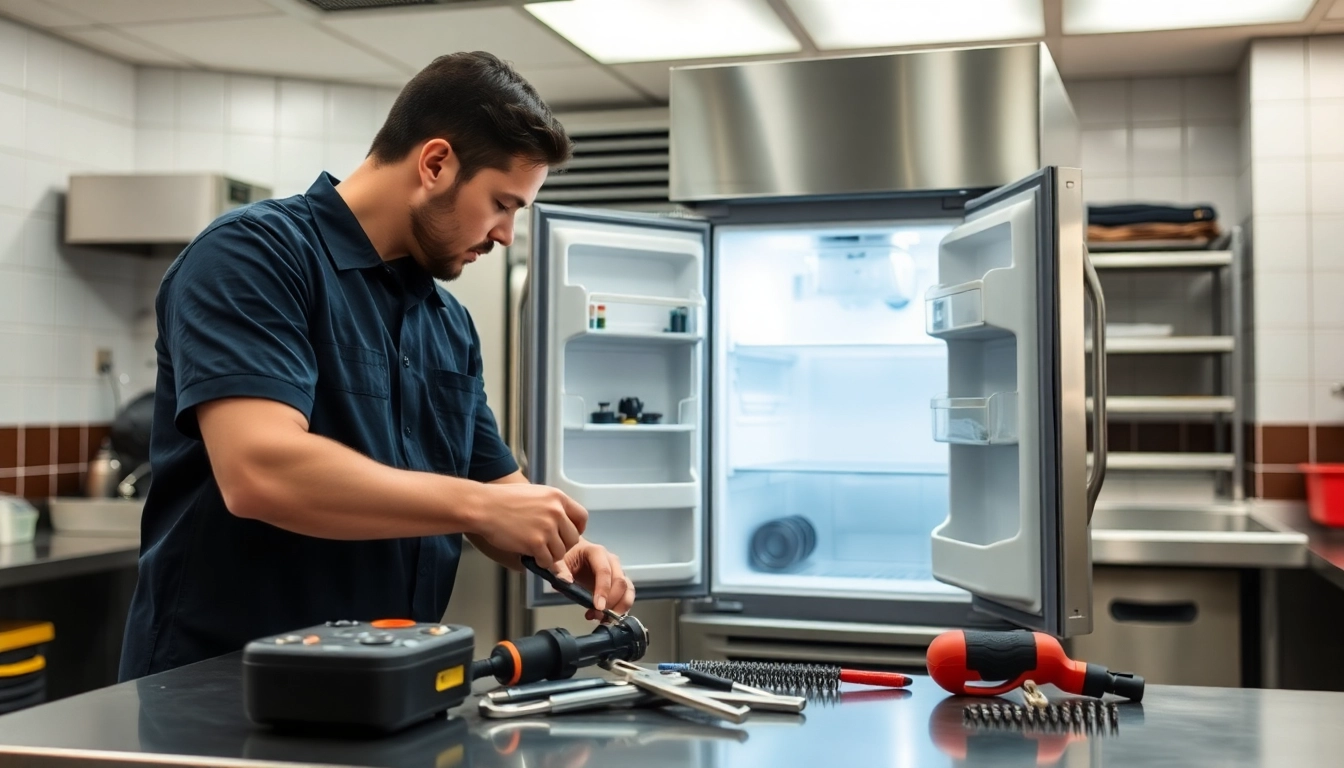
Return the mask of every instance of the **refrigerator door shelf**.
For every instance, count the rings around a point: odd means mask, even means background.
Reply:
[[[1018,402],[1017,392],[1000,392],[986,397],[942,398],[934,399],[931,404],[934,414],[934,439],[940,442],[970,445],[999,445],[1016,443],[1018,438],[1017,422]]]
[[[665,483],[586,484],[574,482],[562,478],[549,483],[564,492],[591,512],[601,510],[624,509],[654,509],[679,506],[695,506],[699,504],[702,492],[700,482]]]
[[[694,397],[680,398],[670,411],[664,412],[660,403],[646,403],[643,412],[647,414],[660,414],[659,423],[626,424],[622,423],[594,423],[594,404],[583,396],[566,394],[563,401],[562,423],[565,429],[614,434],[635,434],[651,432],[678,432],[696,430],[699,423],[699,399]],[[612,411],[619,407],[619,400],[598,400],[596,404],[600,410],[603,406]]]
[[[695,292],[686,298],[593,293],[581,285],[565,285],[557,288],[556,337],[563,341],[579,338],[625,339],[640,343],[694,343],[703,336],[697,331],[703,324],[699,318],[706,301]],[[674,324],[679,310],[684,315],[685,330]]]

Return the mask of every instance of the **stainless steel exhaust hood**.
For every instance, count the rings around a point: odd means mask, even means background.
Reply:
[[[893,54],[674,68],[671,75],[670,197],[677,201],[852,195],[989,188],[1009,183],[1047,165],[1079,166],[1080,156],[1078,122],[1048,49],[1040,43],[977,48],[928,50]]]
[[[189,242],[217,217],[230,209],[270,197],[271,189],[217,174],[198,173],[190,174],[71,174],[67,196],[65,241],[70,244],[133,245],[184,244]]]

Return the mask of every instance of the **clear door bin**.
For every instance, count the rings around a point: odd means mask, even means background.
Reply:
[[[1016,392],[994,393],[988,397],[942,398],[934,399],[931,404],[934,417],[933,437],[938,442],[972,445],[996,445],[1013,444],[1018,441],[1017,420],[1018,396]]]

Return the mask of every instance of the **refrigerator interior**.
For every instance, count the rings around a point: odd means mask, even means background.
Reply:
[[[703,570],[703,494],[701,477],[703,380],[704,240],[700,231],[646,233],[630,227],[558,221],[555,225],[552,274],[559,276],[554,285],[550,348],[556,350],[546,382],[549,405],[562,427],[550,435],[548,480],[589,509],[587,537],[620,553],[625,571],[639,584],[688,584],[698,581]],[[636,415],[635,423],[624,423],[621,411]]]
[[[712,553],[713,592],[766,594],[964,597],[964,592],[931,579],[930,532],[948,516],[948,445],[934,440],[931,401],[947,393],[946,343],[925,334],[924,292],[938,282],[938,243],[955,225],[946,221],[789,228],[721,227],[716,232],[713,268],[714,346]]]

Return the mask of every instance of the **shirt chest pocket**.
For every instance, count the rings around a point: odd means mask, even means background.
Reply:
[[[434,439],[431,454],[436,470],[464,477],[468,475],[473,447],[477,412],[484,397],[483,382],[480,378],[442,369],[432,369],[430,379],[430,399],[435,420]]]
[[[316,383],[318,388],[384,399],[389,399],[390,384],[386,358],[384,352],[359,347],[320,342],[313,346],[318,365],[318,379]]]

